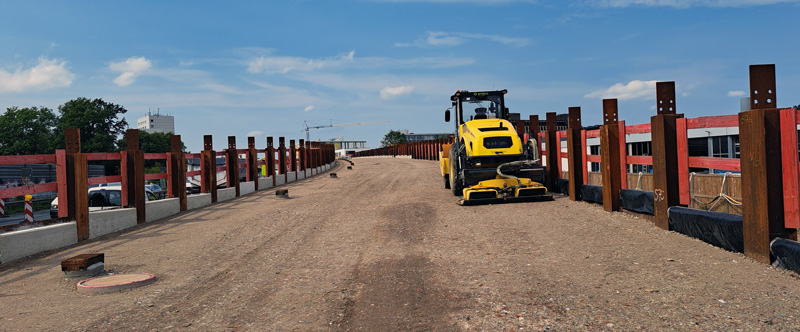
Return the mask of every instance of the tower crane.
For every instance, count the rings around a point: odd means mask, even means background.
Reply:
[[[308,121],[304,121],[305,130],[306,136],[306,141],[310,141],[310,129],[317,129],[335,127],[355,126],[362,125],[369,125],[373,124],[386,123],[391,122],[389,121],[363,122],[355,123],[337,124],[333,124],[316,126],[309,126]]]

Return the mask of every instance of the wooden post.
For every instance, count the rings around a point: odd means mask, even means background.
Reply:
[[[563,163],[562,159],[563,159],[561,154],[562,148],[562,137],[564,137],[561,132],[557,128],[556,130],[556,138],[555,142],[556,146],[556,157],[558,173],[558,179],[562,178],[563,174],[563,166],[562,168]]]
[[[628,189],[628,182],[627,155],[626,130],[626,125],[624,120],[619,120],[617,125],[618,131],[620,159],[619,165],[620,167],[620,180],[621,178],[620,187],[622,189]]]
[[[226,152],[227,175],[228,179],[229,187],[235,188],[235,195],[236,197],[240,196],[240,177],[239,164],[238,151],[236,145],[236,140],[235,136],[228,136],[228,148]]]
[[[541,156],[539,152],[541,149],[542,143],[539,139],[539,119],[538,115],[530,115],[529,120],[529,137],[532,139],[536,139],[537,149],[536,147],[537,155],[533,159],[540,159],[539,163],[541,164]]]
[[[306,141],[305,144],[306,144],[305,149],[305,165],[306,169],[310,169],[313,168],[312,158],[311,154],[312,154],[311,142]],[[310,170],[306,175],[311,176]]]
[[[127,150],[121,161],[125,163],[126,176],[123,176],[123,190],[127,191],[128,207],[136,207],[137,217],[137,223],[142,224],[146,223],[145,208],[145,203],[147,199],[145,191],[144,172],[144,152],[140,149],[139,134],[139,129],[129,129],[126,132]]]
[[[581,150],[582,146],[581,131],[582,133],[581,114],[581,107],[570,107],[568,110],[568,125],[567,134],[568,156],[569,178],[569,195],[571,200],[575,201],[579,200],[579,193],[584,181],[583,176],[584,163],[583,154]]]
[[[587,167],[588,158],[586,130],[582,128],[581,133],[581,153],[583,162],[581,163],[583,178],[583,184],[588,186],[588,165]]]
[[[297,172],[297,150],[295,144],[295,140],[291,139],[293,140],[290,140],[290,153],[291,171],[293,172]]]
[[[278,158],[279,166],[278,168],[280,173],[284,178],[284,182],[285,184],[288,177],[286,174],[287,172],[286,156],[286,152],[285,137],[279,137],[279,156]]]
[[[318,143],[317,146],[317,148],[315,152],[315,156],[316,162],[315,160],[316,167],[318,167],[322,166],[323,161],[322,157],[323,157],[322,151],[323,145],[322,143]]]
[[[254,181],[254,188],[257,192],[259,189],[258,182],[258,164],[257,151],[255,145],[255,137],[248,137],[248,173],[248,181]]]
[[[548,190],[553,192],[557,191],[556,184],[556,179],[560,178],[560,171],[558,168],[559,163],[557,159],[560,158],[560,151],[558,151],[556,142],[557,138],[556,132],[557,130],[556,112],[546,112],[546,118],[547,126],[545,134],[547,163],[547,168],[548,174],[546,184]]]
[[[678,155],[678,161],[680,204],[688,206],[690,203],[689,172],[688,154],[688,133],[687,120],[684,116],[680,118],[676,119],[676,131]]]
[[[525,131],[525,129],[524,120],[517,120],[516,123],[516,131],[521,142],[524,144],[526,143],[524,139]]]
[[[299,139],[299,147],[298,151],[299,157],[299,171],[304,173],[303,174],[305,175],[306,164],[305,147],[305,140],[303,139]]]
[[[267,137],[266,160],[265,166],[267,170],[266,175],[272,178],[272,184],[273,188],[276,184],[275,163],[275,150],[273,144],[273,137]]]
[[[80,130],[75,128],[67,128],[65,131],[65,150],[66,188],[67,194],[65,202],[61,202],[61,206],[59,210],[59,215],[62,216],[62,209],[66,209],[68,220],[76,220],[77,235],[78,241],[88,240],[90,236],[89,228],[88,205],[88,163],[87,156],[81,153]]]
[[[797,110],[791,108],[781,110],[781,138],[783,146],[782,151],[783,180],[784,192],[784,216],[785,228],[790,229],[796,229],[800,228],[800,171],[798,167],[798,161],[800,158],[797,147],[798,146],[797,133]]]
[[[654,222],[656,226],[665,230],[669,230],[669,223],[667,211],[669,207],[680,204],[677,126],[677,118],[683,118],[683,114],[677,114],[675,96],[675,82],[657,82],[656,88],[657,100],[657,115],[651,117],[651,132],[653,171],[654,199]]]
[[[180,135],[172,135],[170,139],[171,148],[171,152],[169,164],[171,168],[171,178],[169,179],[168,190],[168,195],[170,198],[179,197],[180,212],[187,210],[186,177],[186,172],[187,170],[182,141]]]
[[[620,168],[620,161],[618,121],[618,110],[617,99],[603,99],[603,124],[600,129],[601,143],[600,149],[602,154],[601,159],[603,202],[604,210],[608,212],[619,210],[619,192],[621,187]]]
[[[212,203],[217,203],[217,187],[216,154],[213,148],[212,139],[212,135],[204,135],[204,149],[201,153],[201,192],[206,193],[210,193]]]
[[[740,154],[742,179],[742,201],[744,244],[744,255],[766,264],[770,263],[769,242],[776,237],[796,237],[796,231],[785,229],[784,217],[780,123],[780,111],[775,108],[776,98],[775,69],[774,65],[751,65],[750,70],[750,88],[751,110],[739,113],[740,141]]]

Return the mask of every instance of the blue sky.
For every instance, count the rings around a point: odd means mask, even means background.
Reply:
[[[176,116],[176,129],[192,152],[201,150],[203,134],[213,134],[217,150],[224,147],[230,134],[244,147],[248,136],[256,136],[259,149],[265,146],[266,136],[304,138],[304,120],[315,124],[390,121],[380,124],[311,130],[312,140],[338,137],[366,141],[373,148],[390,129],[407,129],[416,133],[453,131],[453,124],[443,122],[443,114],[455,89],[476,90],[508,89],[507,104],[513,112],[544,116],[545,112],[565,113],[570,106],[582,106],[584,125],[600,124],[602,98],[619,98],[620,118],[630,124],[647,122],[655,112],[655,81],[677,81],[677,110],[691,117],[737,113],[740,98],[748,93],[748,64],[776,63],[778,105],[800,105],[800,0],[567,0],[563,1],[467,0],[393,0],[291,1],[261,1],[3,1],[0,8],[0,108],[38,106],[53,108],[77,97],[101,98],[128,108],[127,119],[132,126],[149,108]]]

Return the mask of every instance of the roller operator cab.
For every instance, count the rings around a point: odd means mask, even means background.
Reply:
[[[446,188],[450,188],[455,196],[464,196],[461,205],[470,205],[474,203],[497,203],[513,201],[527,201],[550,197],[543,185],[545,173],[544,167],[539,166],[536,139],[523,142],[518,135],[513,124],[508,120],[509,114],[504,99],[507,90],[474,92],[459,90],[451,98],[451,108],[445,111],[445,121],[451,121],[451,109],[455,126],[455,139],[452,145],[445,145],[440,153],[440,167]]]

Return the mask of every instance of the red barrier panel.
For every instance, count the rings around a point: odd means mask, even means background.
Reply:
[[[0,165],[18,165],[23,164],[46,163],[56,163],[56,158],[55,154],[44,154],[42,155],[14,155],[0,156]]]

